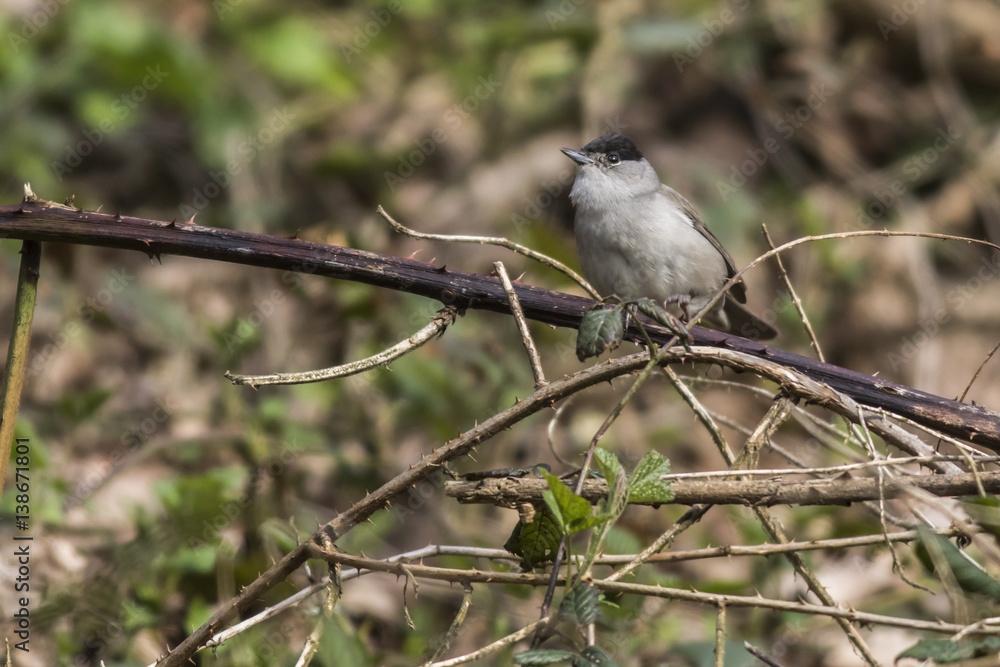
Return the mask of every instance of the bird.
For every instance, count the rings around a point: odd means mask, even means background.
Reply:
[[[686,320],[702,309],[737,271],[734,261],[689,201],[672,188],[662,183],[654,168],[628,137],[614,133],[600,136],[578,150],[562,148],[562,152],[577,164],[577,173],[569,197],[575,211],[574,226],[577,252],[583,274],[602,297],[616,297],[627,300],[652,299],[672,314]],[[756,340],[767,340],[779,335],[776,329],[741,305],[746,303],[746,285],[739,278],[701,320],[709,326]]]

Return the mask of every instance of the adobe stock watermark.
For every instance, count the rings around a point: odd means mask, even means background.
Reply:
[[[108,651],[109,646],[118,644],[127,632],[127,628],[132,628],[147,621],[140,605],[127,604],[122,606],[122,610],[118,617],[107,620],[100,631],[89,635],[80,648],[79,652],[74,656],[72,663],[73,667],[89,667],[95,664],[103,664],[102,658]]]
[[[403,0],[389,0],[385,7],[376,9],[371,9],[369,13],[372,18],[362,25],[355,26],[353,31],[354,35],[351,44],[341,44],[341,52],[346,62],[350,64],[354,57],[360,55],[371,43],[392,21],[403,9]]]
[[[744,12],[750,5],[750,0],[730,0],[731,7],[724,8],[717,17],[703,20],[701,24],[703,28],[696,34],[687,38],[684,52],[674,52],[673,59],[679,73],[683,73],[685,67],[693,64],[715,41],[723,32],[737,20],[738,14]]]
[[[74,144],[67,145],[63,160],[50,162],[50,166],[58,181],[63,181],[64,176],[69,174],[82,163],[84,158],[90,155],[121,123],[125,121],[170,74],[159,66],[146,66],[146,73],[140,82],[129,91],[119,96],[111,103],[109,114],[100,120],[96,127],[87,129],[82,132],[82,138]]]
[[[975,274],[964,283],[950,289],[945,296],[945,302],[951,307],[949,311],[940,307],[930,316],[920,320],[917,333],[901,337],[899,352],[889,352],[887,359],[892,370],[897,371],[914,358],[940,333],[942,327],[949,323],[955,314],[960,312],[985,286],[1000,274],[1000,255],[995,254],[982,260]]]
[[[889,211],[908,191],[911,184],[915,182],[925,173],[961,138],[961,134],[955,128],[939,128],[932,145],[907,159],[901,169],[902,177],[894,179],[887,188],[873,193],[875,200],[866,207],[857,211],[856,222],[851,230],[860,230],[869,229],[875,225],[876,221],[884,217]]]
[[[925,5],[927,0],[906,0],[893,4],[889,16],[889,20],[881,19],[876,22],[884,41],[888,41],[891,34],[897,31],[904,25]]]
[[[179,211],[183,220],[188,220],[206,208],[230,186],[233,177],[240,174],[246,166],[259,156],[267,147],[281,137],[286,132],[296,115],[288,110],[287,106],[273,111],[257,132],[245,136],[234,148],[224,170],[209,172],[209,180],[201,186],[193,189],[190,201],[181,205]]]
[[[237,318],[235,329],[231,332],[224,332],[223,339],[227,353],[231,354],[253,336],[258,329],[271,317],[276,313],[280,305],[286,301],[286,293],[281,289],[275,288],[262,297],[252,301],[252,309],[249,314]],[[301,288],[305,276],[315,274],[319,268],[319,264],[311,263],[294,265],[292,269],[287,270],[282,273],[281,282],[287,290],[295,290]]]
[[[444,488],[447,478],[444,472],[438,469],[413,485],[404,493],[397,496],[390,501],[391,508],[401,526],[405,523],[411,515],[415,515],[420,510],[436,495]]]
[[[122,269],[112,269],[107,283],[97,293],[86,298],[83,304],[78,307],[77,313],[78,317],[64,324],[55,335],[49,335],[49,341],[40,348],[33,349],[27,373],[31,377],[36,377],[43,371],[54,356],[68,345],[70,341],[81,334],[84,326],[92,323],[97,316],[107,310],[116,297],[134,281],[136,276]]]
[[[725,181],[719,180],[714,183],[723,201],[729,201],[729,196],[745,185],[748,178],[751,178],[766,165],[773,155],[781,149],[782,145],[773,137],[768,137],[760,147],[747,149],[746,158],[738,163],[729,166],[729,179]],[[775,121],[774,128],[786,141],[790,140],[830,98],[831,92],[827,90],[826,83],[814,84],[810,88],[805,102]]]
[[[187,546],[191,548],[197,548],[217,545],[220,535],[231,527],[235,522],[253,502],[255,496],[250,491],[245,491],[238,495],[219,504],[217,513],[210,519],[202,520],[201,532],[188,538]],[[285,473],[289,465],[293,463],[299,456],[299,452],[294,443],[284,443],[276,455],[271,457],[266,469],[261,471],[260,478],[276,479]]]
[[[550,29],[555,29],[557,25],[567,20],[584,2],[584,0],[562,0],[555,9],[546,11],[546,17]]]
[[[734,193],[769,162],[771,156],[779,151],[783,146],[773,137],[767,137],[759,148],[746,150],[746,159],[730,166],[730,175],[727,181],[720,180],[716,182],[717,189],[723,201],[727,201],[730,195]],[[805,102],[797,107],[794,111],[789,112],[774,122],[774,128],[787,141],[791,139],[799,129],[811,120],[815,113],[829,100],[831,93],[825,83],[813,84]]]
[[[64,499],[63,510],[67,511],[86,501],[116,470],[123,466],[136,451],[165,425],[179,405],[170,397],[155,400],[154,406],[144,418],[124,431],[120,438],[121,446],[113,450],[102,464],[83,475],[70,495]]]
[[[415,143],[412,149],[399,156],[399,164],[394,172],[386,171],[383,176],[391,192],[395,192],[397,186],[402,183],[411,175],[448,140],[448,131],[459,127],[478,109],[481,104],[495,93],[502,83],[491,74],[487,77],[478,76],[478,84],[473,91],[460,102],[454,104],[442,115],[443,125],[438,125],[427,136]]]
[[[520,234],[524,227],[534,224],[541,215],[542,211],[552,205],[561,194],[574,183],[576,175],[576,168],[568,167],[561,170],[555,179],[543,183],[541,189],[536,191],[533,196],[524,198],[524,205],[520,212],[511,214],[510,219],[516,233]]]
[[[223,22],[226,18],[226,15],[235,11],[239,6],[243,4],[244,0],[213,0],[212,6],[219,20]]]
[[[278,306],[286,300],[285,293],[281,289],[274,289],[263,298],[252,301],[253,309],[248,315],[237,318],[236,326],[233,332],[226,332],[223,336],[223,340],[227,353],[231,354],[255,334],[258,328],[277,311]]]
[[[12,31],[7,33],[7,41],[13,52],[17,54],[22,46],[39,34],[58,13],[60,9],[68,4],[69,0],[42,0],[34,4],[34,9],[22,18],[20,29],[17,33]]]

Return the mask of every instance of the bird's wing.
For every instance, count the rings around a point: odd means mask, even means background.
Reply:
[[[687,199],[669,186],[661,185],[660,193],[674,203],[684,211],[692,221],[694,226],[718,251],[722,255],[727,267],[728,278],[732,277],[737,271],[734,261],[718,239],[707,227],[696,210]],[[746,287],[741,277],[734,284],[728,292],[740,303],[746,303]]]

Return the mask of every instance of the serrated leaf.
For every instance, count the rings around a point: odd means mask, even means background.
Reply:
[[[563,650],[540,649],[536,650],[527,651],[515,654],[512,659],[515,664],[536,666],[543,665],[549,665],[561,662],[573,660],[577,657],[575,653]]]
[[[934,556],[939,555],[951,571],[958,585],[967,592],[982,594],[990,597],[996,600],[1000,600],[1000,582],[993,578],[977,564],[969,558],[948,539],[934,532],[925,526],[919,526],[918,531],[921,541],[930,553],[936,566],[939,559]]]
[[[624,311],[618,306],[600,306],[586,313],[582,319],[578,330],[577,343],[577,356],[580,361],[602,354],[606,351],[614,350],[622,341],[624,333]]]
[[[575,493],[558,478],[548,473],[543,474],[549,486],[549,492],[542,494],[566,534],[573,534],[591,526],[585,525],[591,517],[591,505],[587,500]]]
[[[522,566],[529,571],[539,564],[552,561],[558,548],[562,535],[559,525],[547,507],[539,506],[536,512],[534,522],[526,524],[519,521],[504,546],[507,551],[522,558]]]
[[[670,484],[658,478],[670,471],[669,460],[654,450],[648,450],[639,463],[628,480],[629,501],[636,502],[661,503],[670,502],[674,497]]]
[[[581,625],[587,625],[595,621],[599,612],[600,594],[594,587],[587,583],[579,582],[568,591],[560,604],[560,612],[569,619]]]
[[[580,656],[573,660],[573,667],[618,667],[617,663],[606,651],[595,645],[585,647]]]
[[[921,640],[896,657],[896,661],[905,658],[911,658],[919,660],[932,660],[937,664],[948,664],[963,660],[995,654],[1000,650],[1000,637],[969,637],[958,641],[946,639],[929,639]]]
[[[613,487],[616,479],[621,476],[622,471],[622,467],[616,455],[600,446],[595,449],[595,457],[602,473],[608,484],[609,489]]]
[[[639,311],[656,322],[663,312],[662,308],[649,298],[640,298],[634,302]]]

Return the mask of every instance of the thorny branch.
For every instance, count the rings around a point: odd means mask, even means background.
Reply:
[[[356,372],[388,362],[439,334],[464,307],[503,311],[521,304],[524,315],[516,315],[524,333],[524,317],[562,326],[576,326],[591,302],[580,298],[416,262],[317,244],[201,227],[105,215],[39,201],[27,201],[19,207],[0,207],[0,235],[39,241],[64,241],[142,250],[151,256],[173,253],[349,279],[437,298],[451,307],[431,325],[398,346],[355,365],[328,370],[333,376]],[[818,404],[867,429],[945,475],[845,481],[874,485],[880,501],[895,492],[951,492],[963,489],[991,490],[1000,483],[998,474],[977,470],[972,453],[964,452],[971,474],[947,457],[934,457],[933,448],[892,421],[897,418],[912,419],[925,428],[1000,450],[1000,416],[977,407],[960,404],[725,334],[694,328],[696,346],[686,350],[667,348],[659,350],[657,363],[708,362],[754,373],[778,383],[781,389],[772,415],[747,442],[749,460],[755,460],[754,450],[770,441],[771,431],[790,414],[791,399]],[[335,551],[336,539],[451,460],[464,455],[505,428],[589,386],[649,365],[649,355],[639,354],[605,363],[545,385],[537,355],[531,356],[538,386],[533,394],[433,452],[328,523],[252,583],[158,664],[182,665],[219,630],[312,556],[336,563],[348,563],[350,558]],[[594,581],[599,589],[712,604],[719,610],[743,606],[826,615],[844,623],[859,651],[868,652],[848,623],[865,622],[934,631],[997,632],[985,623],[966,627],[881,616],[837,608],[802,562],[778,525],[768,520],[759,507],[773,502],[794,485],[784,484],[754,503],[773,540],[784,544],[767,546],[788,555],[826,605],[815,605],[624,584],[615,580],[648,560],[719,501],[719,496],[703,496],[671,530],[608,579]],[[450,572],[423,566],[366,562],[368,569],[459,581],[500,581],[515,576],[520,584],[543,585],[556,581],[546,576],[461,570]],[[886,232],[864,232],[800,239],[771,250],[753,264],[805,241],[866,235],[905,235]],[[774,480],[690,480],[674,482],[709,486],[716,495],[720,484],[769,484]],[[701,420],[716,432],[717,441],[725,443],[711,413],[690,400]],[[813,489],[795,489],[804,503],[825,483],[844,480],[820,480],[801,483]],[[653,343],[669,340],[671,333],[643,321]],[[853,493],[855,502],[867,491],[843,487],[832,493],[825,489],[828,498]],[[253,386],[275,380],[273,376],[238,378]],[[547,618],[503,640],[527,636]],[[743,503],[754,492],[746,486],[735,493]],[[635,325],[628,334],[632,341],[643,338]],[[459,664],[472,656],[465,656],[435,664]],[[928,238],[955,238],[942,235],[917,234]],[[306,381],[323,379],[314,373]]]
[[[351,280],[425,296],[461,308],[474,308],[509,313],[509,301],[498,279],[416,261],[323,244],[237,231],[100,213],[39,200],[12,206],[0,206],[0,237],[92,245],[137,250],[153,257],[175,254]],[[690,328],[696,344],[717,346],[765,359],[799,371],[864,405],[878,406],[949,434],[1000,450],[1000,416],[979,406],[967,405],[728,334],[697,327]],[[527,318],[557,326],[577,328],[582,317],[594,304],[589,299],[518,283],[514,288]],[[917,236],[939,239],[955,239],[949,235],[915,234],[901,232],[867,231],[800,238],[762,255],[744,270],[804,242],[858,236]],[[649,321],[644,326],[654,343],[661,344],[673,338],[670,332]],[[644,343],[640,329],[634,323],[625,334],[628,340]],[[967,243],[993,244],[964,238]]]

